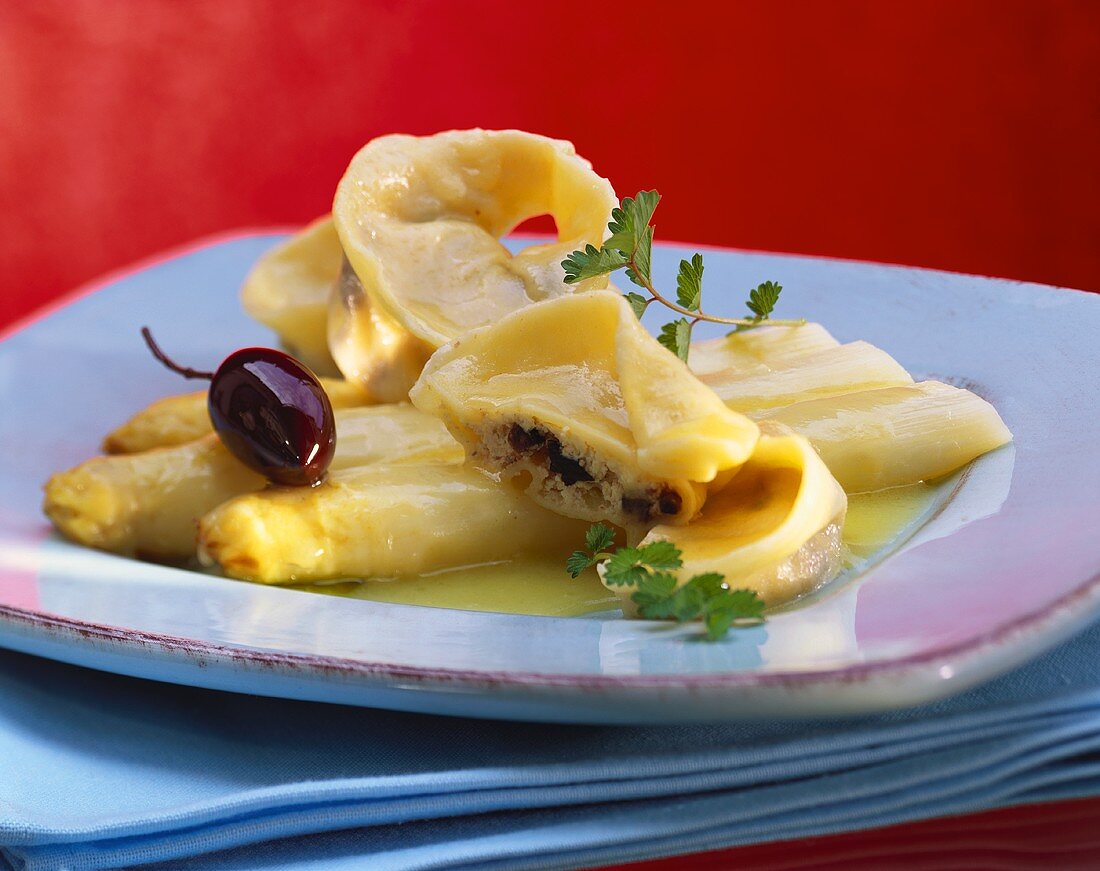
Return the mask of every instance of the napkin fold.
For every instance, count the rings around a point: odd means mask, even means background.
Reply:
[[[519,724],[444,718],[261,698],[172,686],[104,674],[0,651],[0,857],[14,869],[84,869],[150,865],[161,868],[346,868],[408,869],[485,867],[570,868],[858,829],[1006,805],[1100,794],[1100,631],[1098,624],[1044,657],[1002,678],[943,703],[905,712],[856,719],[641,728]]]

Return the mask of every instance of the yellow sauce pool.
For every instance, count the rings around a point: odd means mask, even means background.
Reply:
[[[842,539],[848,551],[850,565],[855,565],[883,556],[910,536],[927,518],[943,498],[945,483],[923,483],[849,496],[848,508]]]
[[[620,609],[619,599],[603,587],[593,569],[572,580],[564,570],[565,554],[560,561],[522,560],[463,568],[389,580],[346,581],[293,586],[292,589],[380,602],[469,610],[547,616],[569,617]],[[848,554],[848,567],[857,569],[877,561],[906,540],[923,523],[942,500],[944,484],[921,484],[850,496],[843,538]]]
[[[352,581],[329,584],[300,585],[296,589],[387,603],[421,605],[455,609],[549,616],[576,616],[619,608],[619,599],[601,584],[595,571],[590,569],[574,580],[565,571],[564,556],[561,561],[520,560],[387,580]]]

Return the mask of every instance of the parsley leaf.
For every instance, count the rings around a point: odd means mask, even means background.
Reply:
[[[637,192],[634,198],[628,197],[623,199],[620,206],[612,210],[611,219],[608,225],[611,235],[604,243],[604,247],[619,250],[629,258],[644,241],[644,232],[649,226],[654,212],[660,200],[660,194],[655,190]]]
[[[783,289],[777,282],[765,281],[756,288],[752,289],[746,305],[754,316],[744,323],[739,324],[729,335],[752,329],[769,319]]]
[[[629,292],[623,295],[630,305],[636,316],[641,319],[649,304],[650,300],[635,292]]]
[[[658,540],[638,548],[642,560],[651,567],[657,569],[673,569],[682,567],[681,551],[674,543],[664,540]]]
[[[627,278],[640,287],[647,288],[650,281],[652,243],[654,230],[650,222],[661,197],[656,190],[638,192],[633,198],[624,198],[620,206],[612,210],[611,219],[608,225],[611,235],[604,243],[603,250],[611,249],[620,252],[624,260],[624,265],[629,262],[626,272]]]
[[[565,272],[565,283],[570,284],[613,272],[625,266],[627,277],[638,286],[648,289],[650,278],[653,231],[650,221],[660,198],[659,192],[654,191],[640,191],[634,198],[627,197],[612,212],[608,227],[611,234],[600,249],[590,244],[582,251],[574,251],[561,264]]]
[[[731,600],[738,614],[737,619],[762,620],[764,616],[765,606],[764,602],[754,590],[742,588],[728,591],[727,598]]]
[[[750,291],[750,296],[746,305],[754,314],[757,320],[767,320],[774,309],[783,287],[775,282],[769,280],[764,282],[757,287]]]
[[[677,279],[677,300],[680,305],[693,311],[699,310],[701,306],[702,287],[701,283],[704,268],[702,256],[697,253],[692,256],[691,261],[681,259]]]
[[[675,569],[682,566],[681,552],[671,541],[656,541],[641,547],[620,547],[608,560],[605,566],[604,580],[608,583],[616,586],[637,585],[653,570]]]
[[[626,264],[626,257],[618,250],[605,247],[598,249],[589,243],[585,249],[572,252],[561,264],[565,272],[564,282],[568,284],[572,284],[613,272]]]
[[[571,577],[576,578],[583,572],[597,561],[596,559],[584,551],[577,550],[573,552],[567,559],[566,564],[566,568]]]
[[[639,235],[638,243],[633,255],[633,267],[627,267],[626,274],[630,281],[647,290],[650,280],[652,244],[654,228],[650,226],[644,229]]]
[[[576,550],[567,558],[566,565],[567,572],[574,578],[578,577],[582,572],[598,562],[610,556],[606,551],[613,543],[615,534],[614,530],[606,524],[598,523],[590,527],[586,534],[586,550]]]
[[[657,338],[661,344],[685,362],[687,361],[690,348],[692,325],[686,318],[681,318],[663,326]]]
[[[746,589],[730,590],[723,575],[713,572],[699,573],[681,585],[673,571],[683,567],[681,550],[671,541],[659,540],[637,547],[622,547],[609,554],[603,550],[613,543],[614,531],[602,523],[590,528],[586,536],[587,551],[576,551],[569,558],[567,566],[574,577],[594,563],[603,561],[602,579],[610,586],[635,587],[630,599],[637,605],[639,616],[648,619],[673,619],[681,622],[702,619],[708,640],[720,639],[736,624],[758,622],[764,620],[764,603],[754,591]]]
[[[636,585],[650,573],[645,565],[641,552],[638,548],[630,547],[623,547],[616,550],[606,562],[604,566],[603,581],[613,586],[629,586]]]
[[[703,613],[709,599],[719,595],[727,588],[724,582],[724,576],[715,572],[696,576],[675,590],[664,605],[670,616],[680,621],[687,621],[695,619]]]
[[[598,523],[591,526],[586,534],[586,546],[589,551],[594,553],[605,550],[613,543],[615,534],[613,529],[607,525],[602,523]]]
[[[639,616],[649,619],[668,619],[674,617],[674,612],[670,605],[677,583],[676,577],[669,573],[659,572],[646,575],[638,585],[637,591],[632,594],[631,599],[638,607]]]
[[[756,623],[763,621],[764,603],[755,591],[744,589],[726,590],[725,595],[712,597],[707,603],[704,616],[704,620],[708,639],[715,640],[721,638],[735,622],[748,621]]]

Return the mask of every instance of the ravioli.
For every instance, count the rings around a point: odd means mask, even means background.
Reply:
[[[842,558],[841,532],[847,505],[845,493],[805,438],[773,424],[764,424],[752,456],[725,485],[712,492],[698,516],[685,526],[658,525],[650,531],[641,544],[671,539],[682,552],[683,567],[677,574],[682,583],[703,572],[722,573],[730,588],[753,588],[769,605],[790,599],[827,581],[839,571]],[[624,607],[630,609],[630,588],[612,588],[624,598]]]
[[[341,372],[349,382],[358,385],[371,400],[381,402],[398,402],[404,400],[434,348],[408,331],[368,296],[348,260],[344,258],[337,282],[330,300],[327,326],[329,348]]]
[[[748,459],[759,433],[754,422],[728,409],[678,358],[659,344],[640,324],[627,302],[616,292],[594,291],[551,299],[517,311],[440,349],[432,356],[409,397],[419,409],[440,417],[476,465],[520,482],[535,502],[568,516],[592,521],[605,520],[634,530],[657,522],[684,523],[697,513],[706,498],[707,486]]]
[[[319,375],[335,375],[339,373],[328,347],[327,324],[329,300],[344,255],[330,215],[316,220],[288,240],[274,247],[260,258],[249,273],[241,289],[241,302],[246,312],[256,320],[274,330],[289,353],[299,359]]]
[[[578,156],[570,143],[515,130],[456,130],[425,137],[398,135],[375,138],[355,155],[338,187],[333,208],[334,221],[345,251],[371,306],[433,348],[531,303],[570,292],[560,263],[572,250],[602,243],[610,213],[618,203],[611,185]],[[530,246],[514,257],[498,240],[525,219],[549,213],[557,222],[558,242]],[[578,284],[580,290],[607,287],[606,276]]]

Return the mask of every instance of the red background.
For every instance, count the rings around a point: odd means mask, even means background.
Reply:
[[[657,186],[665,197],[658,215],[658,238],[909,263],[1100,290],[1100,3],[1089,0],[833,0],[829,2],[725,2],[718,13],[699,2],[408,0],[402,2],[251,0],[117,2],[113,0],[0,0],[0,327],[87,279],[171,245],[232,227],[301,223],[327,210],[335,184],[352,153],[373,135],[395,131],[426,133],[455,126],[519,127],[571,139],[622,194]],[[922,867],[1040,867],[1056,849],[1074,867],[1091,867],[1100,802],[1087,801],[775,847],[750,848],[659,867],[856,867]]]
[[[327,210],[335,183],[353,151],[373,135],[397,130],[421,133],[462,126],[516,126],[572,139],[624,195],[649,186],[663,191],[657,237],[912,263],[1100,290],[1100,3],[1090,0],[731,2],[716,13],[696,2],[413,0],[403,2],[240,0],[114,2],[110,0],[0,0],[0,259],[4,272],[0,323],[103,271],[196,236],[232,227],[303,222]]]

